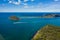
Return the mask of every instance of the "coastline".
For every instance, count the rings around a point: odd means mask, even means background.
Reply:
[[[60,31],[59,31],[60,27],[54,26],[54,25],[46,25],[46,26],[44,26],[43,28],[40,29],[35,34],[31,40],[39,40],[42,37],[42,34],[43,36],[46,35],[46,36],[49,37],[49,36],[47,36],[48,34],[50,34],[50,36],[55,33],[55,32],[59,34],[53,36],[56,36],[60,38],[60,36],[57,36],[57,35],[59,35]],[[42,40],[45,39],[44,37]],[[48,38],[48,40],[51,40]],[[48,32],[47,34],[46,32]],[[46,34],[44,34],[45,32]],[[51,29],[51,30],[48,29]],[[48,33],[51,32],[51,33]],[[49,27],[49,26],[51,26]],[[48,32],[48,31],[50,31]],[[52,31],[54,31],[52,32]],[[52,28],[52,29],[51,28]],[[59,32],[59,33],[58,32]],[[50,38],[51,38],[51,37]],[[47,39],[46,40],[47,40]]]

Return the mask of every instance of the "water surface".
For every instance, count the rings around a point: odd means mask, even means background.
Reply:
[[[59,26],[60,26],[60,18],[22,18],[17,22],[21,22],[19,23],[13,24],[15,23],[10,20],[7,18],[13,15],[20,17],[18,18],[22,17],[26,17],[24,16],[30,17],[34,16],[34,17],[38,16],[42,16],[44,13],[43,14],[41,13],[35,13],[37,14],[31,13],[22,13],[24,14],[20,13],[0,13],[0,33],[3,37],[5,40],[31,40],[31,39],[36,32],[37,31],[42,27],[48,24]],[[46,14],[47,13],[45,13],[45,14]]]

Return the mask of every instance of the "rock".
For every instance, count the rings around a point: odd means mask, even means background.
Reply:
[[[60,15],[56,14],[55,17],[60,17]]]
[[[44,18],[53,18],[55,16],[51,14],[45,14],[41,17]]]
[[[41,29],[39,30],[38,31],[34,36],[32,39],[33,40],[60,40],[60,27],[49,25],[45,26]]]
[[[46,14],[41,17],[43,18],[51,18],[60,17],[60,14]]]
[[[13,21],[18,21],[19,19],[19,17],[15,16],[10,16],[9,19]]]

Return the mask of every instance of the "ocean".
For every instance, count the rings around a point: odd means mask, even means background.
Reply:
[[[36,16],[42,16],[42,15],[47,14],[47,13],[0,13],[0,33],[4,39],[4,40],[31,40],[33,38],[33,36],[41,28],[44,27],[46,25],[50,24],[50,25],[60,26],[60,18],[40,18]],[[10,20],[9,19],[10,16],[14,16],[15,15],[15,16],[18,16],[20,19],[17,23]],[[60,13],[57,13],[57,14],[60,14]],[[48,14],[50,14],[48,13]],[[55,14],[56,14],[56,13]]]

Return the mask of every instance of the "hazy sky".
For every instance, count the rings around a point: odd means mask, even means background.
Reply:
[[[0,12],[60,12],[60,0],[0,0]]]

